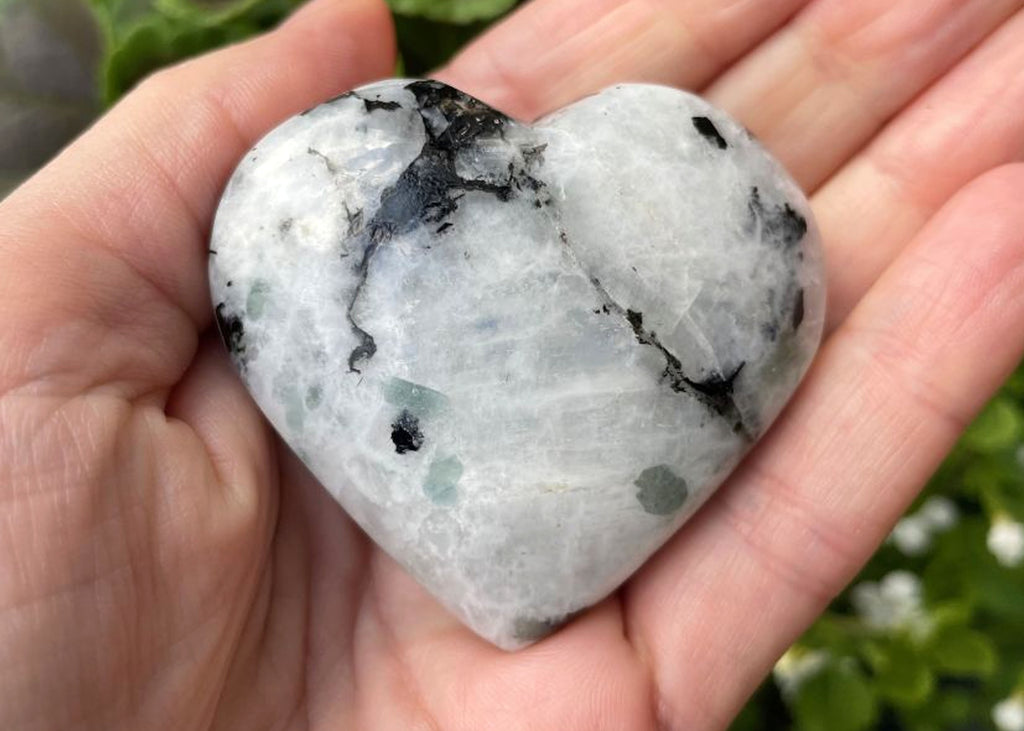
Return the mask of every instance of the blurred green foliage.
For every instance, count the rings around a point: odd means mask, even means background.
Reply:
[[[301,4],[304,0],[0,0],[0,198],[43,164],[91,122],[104,106],[109,106],[153,70],[270,29]],[[396,73],[415,77],[429,74],[483,29],[524,0],[391,0],[400,53]]]
[[[968,430],[894,533],[844,593],[786,655],[734,724],[735,731],[861,731],[865,729],[949,731],[993,728],[992,708],[1008,697],[1024,711],[1024,565],[1016,551],[1024,529],[1024,371],[1016,373]],[[27,166],[40,163],[99,110],[98,99],[110,105],[147,74],[159,67],[274,27],[302,0],[0,0],[0,109],[14,133],[0,136],[20,161],[12,168],[0,147],[0,184]],[[516,4],[518,0],[392,0],[400,51],[399,71],[411,76],[425,75]],[[16,123],[34,131],[56,129],[48,144],[25,159]],[[27,53],[17,42],[27,27],[40,45]],[[38,68],[47,69],[40,82]]]
[[[272,27],[300,4],[302,0],[88,0],[98,18],[106,40],[106,52],[98,70],[103,96],[108,103],[113,102],[145,75],[164,65],[243,38]],[[514,7],[520,0],[388,0],[394,14],[400,54],[400,69],[411,75],[421,75],[443,62],[489,23]]]
[[[1024,545],[994,537],[996,523],[1006,528],[1003,538],[1024,534],[1024,370],[1018,370],[965,433],[886,544],[881,547],[858,577],[783,659],[732,728],[736,731],[766,731],[791,727],[807,731],[859,731],[872,728],[941,731],[992,729],[992,709],[1007,697],[1024,707]],[[927,522],[937,505],[943,507],[941,521]],[[914,532],[900,534],[908,525]]]
[[[162,66],[247,37],[274,26],[288,13],[300,4],[297,0],[88,0],[99,21],[105,41],[105,52],[97,72],[104,100],[111,104],[144,76]]]
[[[97,25],[89,9],[81,3],[64,0],[0,0],[0,197],[44,163],[93,119],[100,109],[99,94],[93,75],[103,51]]]

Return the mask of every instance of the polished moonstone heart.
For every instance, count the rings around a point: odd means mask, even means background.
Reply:
[[[227,188],[216,217],[210,259],[211,286],[219,325],[245,384],[281,436],[368,534],[468,625],[502,647],[513,648],[536,640],[616,588],[698,508],[779,412],[809,364],[822,330],[824,297],[820,243],[802,192],[741,126],[694,95],[648,84],[615,86],[529,126],[435,81],[387,81],[351,92],[284,123],[247,154]]]

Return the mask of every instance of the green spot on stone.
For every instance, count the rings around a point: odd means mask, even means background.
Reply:
[[[448,398],[443,394],[430,388],[395,377],[388,380],[384,387],[384,397],[387,402],[395,406],[408,411],[418,418],[428,417],[441,410],[448,404]]]
[[[424,493],[437,505],[453,505],[457,498],[457,485],[463,473],[463,465],[457,457],[451,456],[435,459],[431,464],[423,487]]]
[[[258,320],[263,315],[270,290],[269,283],[263,280],[256,280],[249,292],[246,302],[246,312],[248,316],[254,320]]]
[[[685,480],[678,476],[668,467],[664,465],[658,465],[644,470],[634,483],[639,489],[637,498],[644,510],[648,513],[655,515],[668,515],[681,507],[688,496],[688,490]]]
[[[308,388],[305,399],[306,407],[309,409],[313,409],[320,405],[322,398],[322,388],[318,385],[314,385]]]

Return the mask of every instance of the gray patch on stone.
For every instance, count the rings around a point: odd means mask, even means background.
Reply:
[[[514,621],[513,634],[516,640],[523,642],[534,642],[551,634],[566,622],[566,617],[539,619],[531,617],[519,617]]]
[[[668,467],[664,465],[658,465],[644,470],[634,483],[639,489],[637,498],[644,510],[648,513],[655,515],[668,515],[679,509],[684,503],[688,495],[688,490],[685,480],[677,475]]]

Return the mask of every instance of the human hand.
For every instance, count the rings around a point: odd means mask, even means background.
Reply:
[[[207,236],[220,190],[238,159],[264,132],[293,113],[394,68],[387,9],[378,0],[316,0],[274,34],[155,75],[47,168],[0,205],[0,551],[0,727],[7,729],[574,729],[719,728],[725,726],[784,649],[854,575],[1024,349],[1024,165],[1024,105],[1024,1],[780,0],[710,4],[686,0],[536,0],[464,52],[439,77],[519,117],[531,118],[615,81],[654,81],[700,90],[750,127],[809,191],[825,241],[830,292],[827,340],[801,389],[773,429],[697,516],[621,590],[547,640],[511,655],[471,635],[370,542],[267,429],[238,380],[212,328],[206,277]]]

